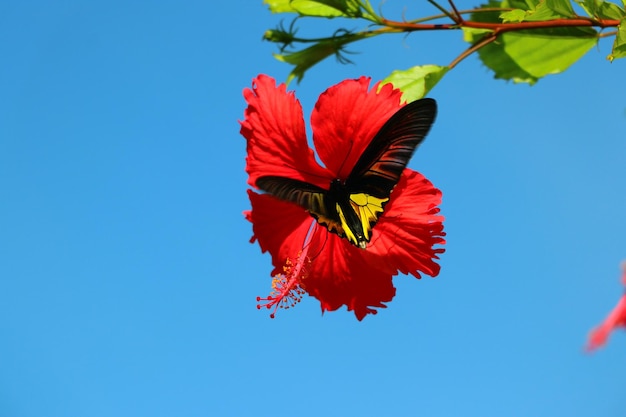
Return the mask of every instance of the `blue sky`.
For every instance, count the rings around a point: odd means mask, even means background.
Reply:
[[[620,297],[619,262],[626,257],[626,166],[626,92],[623,82],[626,61],[606,62],[611,40],[606,40],[563,74],[547,77],[532,87],[497,81],[474,55],[458,66],[429,95],[438,100],[439,114],[433,129],[410,163],[443,190],[448,244],[437,279],[396,276],[397,295],[385,310],[360,322],[344,309],[321,316],[318,302],[310,297],[273,320],[256,308],[255,296],[269,293],[271,260],[248,242],[252,230],[241,214],[247,207],[244,140],[238,132],[245,105],[241,92],[259,72],[284,80],[291,69],[271,57],[276,47],[260,40],[264,31],[280,23],[259,1],[205,2],[68,2],[8,2],[0,6],[0,275],[0,417],[191,416],[524,416],[624,416],[626,405],[622,382],[626,371],[624,331],[614,334],[607,347],[590,356],[581,351],[588,331],[603,319]],[[367,75],[379,80],[395,69],[420,64],[447,64],[466,47],[457,31],[375,39],[354,46],[353,65],[343,66],[331,59],[310,71],[300,85],[293,84],[308,116],[320,92],[343,79]],[[428,5],[390,2],[389,9],[406,5],[407,16],[431,13]],[[460,8],[478,4],[465,0]]]

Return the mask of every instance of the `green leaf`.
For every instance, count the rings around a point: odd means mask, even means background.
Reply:
[[[601,0],[582,0],[577,3],[587,12],[590,17],[601,19],[608,19],[619,20],[625,17],[626,13],[622,7],[614,3]],[[626,7],[626,2],[622,1]]]
[[[497,40],[486,45],[478,50],[479,56],[483,63],[495,73],[495,78],[524,82],[532,84],[545,75],[559,73],[565,70],[579,59],[597,43],[597,33],[591,28],[555,28],[553,29],[520,31],[516,32],[507,32],[499,36]]]
[[[487,34],[493,32],[492,30],[488,29],[474,28],[462,27],[463,37],[464,41],[473,44],[477,42],[481,39]]]
[[[536,9],[539,4],[545,0],[503,0],[501,4],[497,7],[508,8],[516,8],[526,10],[531,10]]]
[[[575,13],[569,0],[545,0],[528,9],[516,9],[501,13],[500,16],[503,22],[543,21],[574,17]]]
[[[576,0],[577,2],[585,11],[590,17],[596,17],[597,2],[599,1],[595,0]]]
[[[403,93],[403,99],[408,102],[412,102],[425,96],[439,81],[446,73],[450,69],[446,66],[428,65],[416,66],[406,70],[395,70],[387,77],[381,81],[380,86],[389,83],[393,84],[394,88],[400,89]]]
[[[528,11],[526,17],[523,21],[544,21],[558,19],[564,17],[554,10],[548,6],[547,1],[544,1],[535,8]]]
[[[299,83],[303,77],[305,72],[314,65],[331,55],[335,55],[342,64],[351,62],[341,54],[344,53],[344,46],[349,43],[358,40],[366,38],[366,34],[347,34],[340,37],[327,39],[320,41],[309,47],[299,51],[283,53],[284,54],[274,54],[275,58],[280,61],[294,65],[295,67],[288,76],[287,83],[296,78]]]
[[[276,13],[284,13],[286,12],[297,13],[302,16],[307,16],[326,17],[330,18],[337,17],[361,17],[361,6],[357,0],[263,0],[269,7],[271,12]]]
[[[602,1],[596,11],[599,18],[604,19],[609,19],[620,20],[626,16],[626,12],[621,7],[614,3]]]
[[[291,5],[291,0],[264,0],[264,4],[267,4],[269,8],[272,13],[298,13]]]
[[[612,62],[616,58],[622,58],[626,57],[626,17],[620,22],[613,46],[612,53],[607,58]]]
[[[575,17],[576,15],[571,3],[570,0],[545,0],[545,3],[548,8],[552,10],[560,16],[567,18]]]
[[[532,10],[536,9],[541,0],[504,0],[500,1],[490,0],[487,4],[483,4],[476,9],[477,10],[470,15],[470,20],[478,22],[489,23],[498,23],[502,22],[502,16],[505,16],[509,21],[516,22],[522,21],[521,19],[526,16],[526,12]],[[505,12],[498,11],[502,9],[513,9]],[[482,9],[487,11],[479,11]]]
[[[520,22],[524,21],[527,15],[527,11],[520,9],[515,9],[510,11],[501,13],[499,18],[503,20],[502,21],[506,23],[511,22]]]
[[[311,67],[331,55],[339,53],[340,49],[331,43],[329,42],[320,42],[308,48],[294,52],[282,54],[273,54],[276,59],[280,61],[294,65],[295,67],[290,73],[287,79],[287,83],[291,82],[295,77],[299,83],[303,77],[305,72]]]
[[[521,7],[511,6],[505,6],[506,0],[501,2],[493,0],[489,0],[488,4],[481,4],[476,10],[485,9],[488,11],[480,12],[473,12],[470,16],[470,20],[478,22],[490,23],[501,22],[499,17],[501,13],[498,9],[502,8],[521,9]]]

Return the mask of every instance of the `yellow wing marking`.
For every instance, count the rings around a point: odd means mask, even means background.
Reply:
[[[377,198],[364,193],[360,193],[356,194],[351,194],[350,199],[351,205],[361,221],[361,223],[365,238],[369,241],[370,239],[371,226],[377,222],[380,215],[384,210],[383,206],[385,205],[390,198]]]
[[[358,246],[359,244],[357,238],[352,230],[349,226],[347,222],[344,214],[343,211],[338,203],[336,205],[336,209],[339,215],[341,221],[341,225],[344,231],[345,235],[345,236],[349,241]]]
[[[350,226],[345,214],[340,205],[336,203],[336,210],[339,216],[340,223],[346,239],[355,245],[364,249],[370,240],[372,226],[377,222],[380,215],[384,210],[383,206],[390,198],[377,198],[364,193],[350,194],[350,200],[351,208],[359,219],[361,228],[363,231],[363,238],[357,230],[358,236]]]

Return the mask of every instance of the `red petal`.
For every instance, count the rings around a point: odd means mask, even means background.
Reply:
[[[400,107],[401,92],[392,88],[391,84],[385,84],[377,94],[378,82],[368,91],[370,78],[362,77],[357,80],[346,80],[328,89],[320,96],[312,113],[311,118],[314,145],[320,159],[336,178],[345,179],[368,144],[382,126]]]
[[[253,210],[246,212],[246,217],[253,225],[254,239],[258,240],[260,246],[263,252],[267,251],[271,254],[273,264],[275,268],[272,274],[280,273],[287,259],[295,259],[302,249],[311,224],[316,221],[304,210],[295,204],[283,201],[269,195],[256,193],[248,189],[248,193]]]
[[[624,295],[604,321],[604,322],[594,329],[591,332],[587,346],[587,350],[590,351],[598,348],[606,343],[610,333],[618,327],[626,327],[626,295]]]
[[[602,324],[591,331],[589,338],[587,348],[588,351],[593,350],[605,344],[611,332],[618,327],[626,327],[626,294],[620,300],[617,305],[607,317]]]
[[[376,314],[375,307],[385,308],[385,303],[391,301],[395,295],[395,289],[392,283],[392,276],[389,272],[378,269],[367,251],[357,248],[338,236],[328,233],[323,227],[317,226],[312,236],[311,243],[311,248],[308,253],[312,259],[308,275],[303,281],[304,289],[319,300],[323,311],[333,311],[345,304],[349,310],[354,312],[358,320],[362,320],[367,314]],[[317,252],[315,248],[323,248]]]
[[[244,89],[244,96],[248,104],[244,114],[245,118],[241,125],[241,133],[247,140],[247,149],[248,153],[246,170],[249,174],[248,184],[255,186],[256,180],[260,177],[270,175],[282,176],[309,182],[327,188],[331,178],[330,174],[315,161],[314,154],[307,144],[306,135],[301,105],[295,98],[293,92],[286,93],[286,87],[283,83],[277,87],[273,78],[265,75],[259,75],[253,82],[253,89]]]
[[[620,300],[617,305],[607,317],[602,324],[593,329],[590,333],[587,346],[587,351],[591,351],[605,344],[611,332],[618,327],[626,327],[626,293]],[[626,285],[626,261],[621,262],[622,274],[621,280],[624,285]]]
[[[366,250],[376,256],[382,268],[393,271],[394,275],[397,271],[407,274],[411,274],[420,279],[420,272],[434,277],[439,273],[440,267],[435,261],[444,250],[435,246],[444,244],[443,222],[444,218],[439,212],[438,206],[441,201],[441,193],[432,183],[419,173],[409,169],[405,169],[379,222],[373,230],[372,241]]]

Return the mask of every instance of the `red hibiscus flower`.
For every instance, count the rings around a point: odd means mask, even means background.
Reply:
[[[626,327],[626,294],[624,294],[614,309],[613,309],[602,323],[591,331],[587,346],[587,351],[592,351],[604,345],[608,339],[611,332],[618,327]],[[622,264],[622,282],[626,287],[626,260]]]
[[[319,299],[323,312],[335,310],[344,305],[360,320],[368,314],[374,314],[395,296],[392,277],[399,272],[420,278],[422,273],[435,277],[439,272],[439,266],[435,261],[444,250],[438,246],[444,244],[443,217],[438,212],[442,194],[423,175],[405,168],[387,202],[375,214],[380,216],[367,241],[353,242],[330,231],[323,221],[299,205],[270,195],[248,190],[252,209],[244,214],[254,227],[251,242],[257,240],[263,252],[271,253],[274,269],[271,295],[259,299],[259,307],[273,308],[272,318],[277,308],[290,308],[306,293]],[[314,151],[308,145],[301,105],[283,84],[277,85],[270,76],[260,75],[253,81],[253,88],[243,90],[248,105],[240,131],[247,141],[246,171],[249,175],[248,184],[257,189],[265,189],[258,184],[268,177],[281,177],[317,190],[330,190],[331,184],[346,180],[363,152],[383,125],[401,108],[401,92],[388,84],[381,87],[377,84],[369,88],[370,79],[346,80],[328,89],[320,96],[311,116],[314,146],[322,166],[316,162]]]

